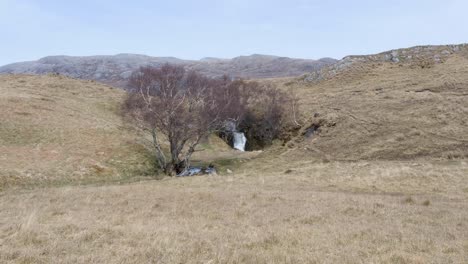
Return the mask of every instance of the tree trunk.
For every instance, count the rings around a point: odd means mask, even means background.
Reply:
[[[170,141],[171,155],[171,161],[167,164],[165,172],[168,176],[172,176],[176,175],[181,172],[183,168],[182,169],[180,168],[182,164],[179,158],[180,154],[179,148],[174,140],[168,140]]]
[[[195,142],[194,142],[190,145],[188,150],[182,162],[183,162],[183,171],[181,172],[184,172],[190,168],[190,162],[192,154],[195,152],[195,148],[199,143],[202,137],[203,136],[198,136]]]
[[[156,159],[160,168],[160,169],[165,170],[166,166],[166,159],[164,153],[161,148],[157,137],[157,133],[156,128],[153,128],[152,130],[153,144],[155,149],[155,153]]]
[[[174,176],[177,174],[176,169],[176,165],[175,163],[174,165],[172,161],[168,163],[164,171],[166,175],[173,177]]]

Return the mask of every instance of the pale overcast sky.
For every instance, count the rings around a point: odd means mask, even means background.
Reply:
[[[171,56],[187,59],[198,59],[204,57],[222,57],[226,58],[257,53],[314,59],[324,57],[340,58],[346,55],[375,53],[395,48],[432,44],[454,44],[468,42],[468,0],[358,0],[354,1],[322,0],[217,0],[170,0],[162,1],[138,0],[128,1],[106,0],[86,0],[74,1],[52,0],[0,0],[0,65],[19,61],[34,60],[49,55],[87,55],[129,53],[136,53],[154,56]]]

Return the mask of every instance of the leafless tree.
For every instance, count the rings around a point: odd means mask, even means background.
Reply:
[[[183,67],[166,64],[160,68],[142,67],[131,76],[129,83],[131,90],[124,104],[124,113],[133,118],[151,132],[154,151],[159,167],[168,175],[182,172],[190,166],[190,159],[201,139],[222,128],[227,119],[240,120],[245,110],[240,94],[241,85],[237,82],[233,81],[226,77],[219,79],[208,78],[193,71],[186,71]],[[169,159],[165,154],[161,143],[161,135],[168,139],[170,155]]]
[[[300,101],[299,97],[297,93],[293,91],[290,96],[290,102],[292,119],[293,123],[296,127],[300,127],[301,126],[299,122],[298,123],[299,107],[299,101]]]
[[[209,78],[193,71],[186,71],[183,67],[166,64],[160,68],[144,67],[133,73],[129,81],[130,90],[123,107],[124,113],[151,134],[152,140],[152,148],[159,168],[169,175],[180,173],[189,168],[191,158],[201,140],[214,132],[224,132],[228,124],[234,124],[241,127],[247,134],[248,139],[259,147],[264,147],[271,144],[273,140],[279,137],[287,122],[291,110],[288,106],[292,104],[293,120],[296,126],[297,98],[293,98],[288,94],[270,85],[253,81],[233,80],[225,76],[221,78]],[[169,151],[165,151],[161,143],[165,140],[169,142]]]

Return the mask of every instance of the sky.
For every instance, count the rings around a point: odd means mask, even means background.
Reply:
[[[329,0],[217,0],[167,0],[163,1],[137,0],[129,1],[107,0],[86,0],[74,1],[52,0],[0,0],[0,65],[21,61],[35,60],[48,55],[109,55],[121,53],[134,53],[155,56],[170,56],[186,59],[199,59],[205,57],[231,58],[242,55],[264,54],[313,59],[324,57],[342,58],[347,55],[371,54],[393,49],[419,45],[456,44],[468,42],[468,0],[351,0],[347,1]]]

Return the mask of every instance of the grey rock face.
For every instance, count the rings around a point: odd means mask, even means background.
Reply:
[[[400,62],[398,51],[392,51],[391,54],[390,58],[391,58],[390,60],[395,63],[396,63]]]

